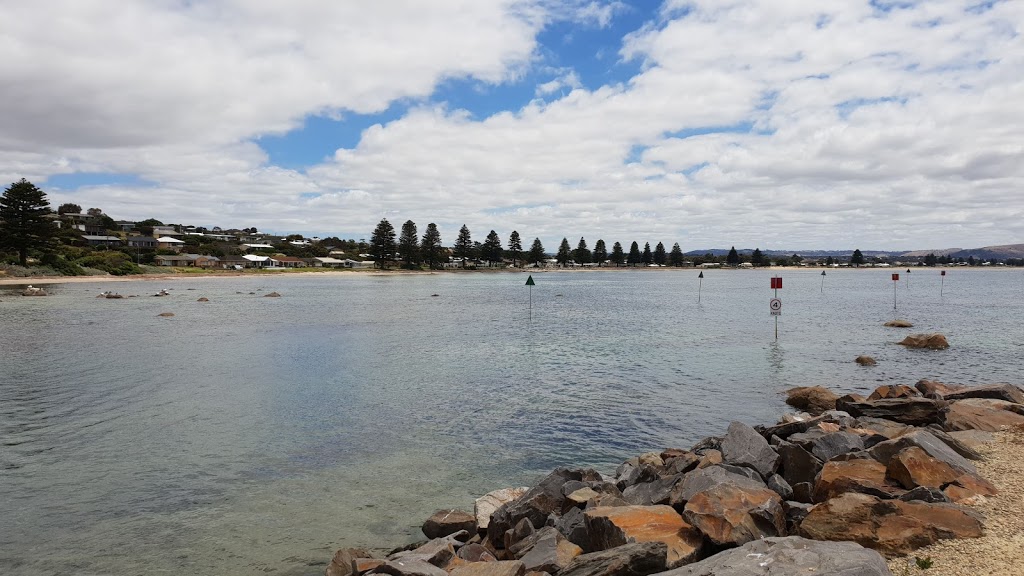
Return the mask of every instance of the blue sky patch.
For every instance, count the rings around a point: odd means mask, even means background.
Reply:
[[[41,186],[45,188],[54,188],[64,190],[73,190],[79,188],[94,186],[120,186],[143,187],[151,186],[154,184],[133,174],[111,173],[103,173],[81,172],[83,173],[57,174],[49,176]]]

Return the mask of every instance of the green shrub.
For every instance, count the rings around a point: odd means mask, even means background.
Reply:
[[[78,265],[54,253],[48,253],[41,260],[43,264],[51,268],[61,275],[68,276],[76,276],[85,275],[85,271]]]
[[[143,272],[128,256],[121,252],[115,251],[99,251],[88,255],[75,262],[80,266],[93,268],[104,271],[113,275],[124,275],[139,274]]]

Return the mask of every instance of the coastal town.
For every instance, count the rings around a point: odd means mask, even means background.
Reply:
[[[469,228],[463,224],[453,245],[445,246],[435,224],[429,223],[422,237],[413,221],[402,223],[400,236],[388,219],[381,219],[368,240],[264,233],[254,228],[227,228],[165,223],[154,218],[138,221],[113,219],[101,207],[84,210],[78,204],[66,203],[52,211],[43,191],[23,179],[8,186],[0,200],[0,248],[7,275],[36,275],[25,270],[31,263],[38,272],[69,276],[98,274],[127,275],[172,269],[231,270],[357,269],[470,270],[527,267],[531,268],[686,267],[716,268],[720,267],[751,268],[776,266],[821,267],[1024,266],[1024,252],[1019,245],[973,251],[885,253],[856,250],[806,254],[764,251],[757,248],[683,252],[678,242],[666,249],[665,243],[631,242],[627,250],[620,241],[608,246],[604,239],[598,239],[591,249],[583,236],[573,247],[565,237],[555,252],[548,252],[537,237],[526,250],[518,230],[510,233],[506,242],[492,229],[483,242],[475,241]]]

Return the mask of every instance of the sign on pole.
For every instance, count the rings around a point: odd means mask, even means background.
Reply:
[[[702,271],[701,271],[698,276],[699,280],[698,297],[698,303],[700,303],[701,299],[702,280],[704,276]]]
[[[532,288],[535,284],[531,274],[526,281],[525,285],[529,287],[529,313],[532,321]]]
[[[827,273],[823,270],[821,273],[822,278],[821,281],[821,293],[823,293],[823,287],[824,281],[826,274]]]
[[[946,270],[941,270],[940,273],[940,298],[943,294],[944,286],[944,278],[946,274]]]
[[[771,289],[776,291],[775,293],[775,297],[770,300],[770,306],[771,314],[774,318],[775,322],[775,338],[778,339],[778,318],[781,314],[781,300],[777,297],[778,295],[777,290],[782,288],[782,277],[771,277]]]
[[[774,298],[770,300],[770,312],[772,316],[781,316],[782,301],[778,298]]]
[[[897,308],[897,286],[899,279],[899,273],[893,273],[892,278],[894,289],[894,310],[898,309]]]

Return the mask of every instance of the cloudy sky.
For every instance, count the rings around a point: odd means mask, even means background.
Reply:
[[[437,223],[447,244],[464,222],[479,241],[491,230],[540,238],[550,250],[562,239],[680,243],[685,250],[713,247],[908,249],[1024,243],[1024,2],[969,0],[561,0],[157,0],[126,2],[107,0],[0,0],[0,182],[27,178],[48,192],[52,202],[102,208],[115,219],[157,218],[164,221],[367,239],[377,221]]]

